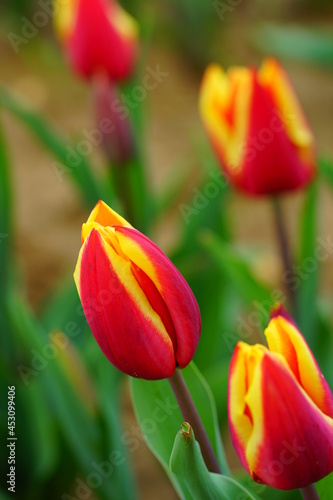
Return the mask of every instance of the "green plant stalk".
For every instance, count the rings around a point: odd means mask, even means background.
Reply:
[[[320,500],[320,498],[316,489],[316,487],[314,483],[313,483],[308,486],[304,488],[301,488],[301,490],[304,500]]]
[[[172,377],[168,379],[175,396],[180,409],[183,416],[184,420],[190,424],[194,431],[195,436],[200,446],[203,458],[209,471],[221,474],[221,470],[213,449],[192,398],[180,370],[176,369],[175,373]]]
[[[292,262],[289,242],[288,239],[284,223],[281,207],[280,199],[276,196],[277,197],[272,197],[272,201],[277,235],[278,241],[279,242],[281,258],[283,263],[284,271],[285,276],[289,275],[292,269]],[[297,309],[295,292],[287,282],[286,286],[289,299],[293,314],[296,315],[296,310]]]

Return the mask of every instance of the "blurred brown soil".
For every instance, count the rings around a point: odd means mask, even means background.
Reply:
[[[18,121],[7,113],[3,113],[5,133],[9,143],[15,210],[16,248],[29,302],[38,309],[61,277],[70,275],[73,271],[80,246],[80,227],[87,215],[76,192],[65,177],[61,183],[52,168],[53,159]],[[175,174],[182,164],[199,167],[194,148],[195,137],[202,132],[197,110],[197,104],[200,76],[190,68],[184,58],[167,48],[151,49],[147,64],[153,67],[157,64],[170,75],[154,90],[149,93],[147,101],[147,165],[151,182],[155,189],[161,189],[167,180]],[[79,140],[84,129],[91,130],[95,126],[91,108],[89,90],[85,84],[73,78],[65,66],[61,67],[60,57],[53,47],[32,42],[17,58],[9,46],[0,45],[2,73],[1,80],[24,99],[34,109],[44,113],[68,138],[76,136]],[[272,283],[279,283],[279,263],[272,222],[271,209],[267,200],[252,200],[236,194],[232,200],[229,209],[236,241],[240,244],[246,243],[259,252],[255,271],[264,279]],[[332,75],[318,68],[290,63],[285,64],[316,136],[319,151],[333,156],[332,127],[333,108],[332,91]],[[160,467],[142,443],[133,457],[138,478],[141,498],[147,500],[156,498],[160,500],[177,498]],[[321,186],[319,214],[319,231],[324,238],[333,234],[333,194],[326,187]],[[290,235],[296,245],[297,235],[296,221],[303,195],[286,197],[284,206]],[[156,231],[154,238],[165,251],[173,244],[177,229],[174,225],[174,218],[166,219]],[[333,260],[331,256],[324,264],[320,289],[329,301],[332,296]],[[129,403],[127,403],[124,423],[126,427],[136,424]],[[92,153],[100,166],[102,158],[97,150]]]

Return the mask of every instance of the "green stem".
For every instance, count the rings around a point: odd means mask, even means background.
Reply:
[[[313,483],[308,486],[304,488],[301,488],[301,490],[304,500],[320,500],[320,498],[316,489],[316,487],[314,483]]]
[[[273,197],[272,200],[275,220],[276,230],[280,248],[280,252],[283,264],[284,270],[284,275],[286,278],[291,275],[292,271],[292,262],[290,248],[288,239],[284,223],[281,207],[280,199],[277,197]],[[294,315],[296,312],[296,297],[294,291],[291,287],[289,283],[290,279],[285,281],[289,298],[290,304],[293,310]]]
[[[176,369],[174,376],[168,379],[177,401],[184,419],[184,420],[190,424],[193,429],[195,437],[200,446],[203,458],[209,471],[221,474],[221,470],[213,449],[192,398],[180,370]]]

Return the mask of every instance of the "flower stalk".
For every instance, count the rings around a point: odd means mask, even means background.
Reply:
[[[304,500],[320,500],[320,498],[316,489],[315,483],[314,485],[313,483],[308,486],[301,489],[301,490]]]
[[[182,414],[185,421],[189,422],[194,432],[195,437],[200,446],[202,455],[206,465],[209,471],[221,474],[221,469],[205,429],[199,415],[192,398],[185,381],[179,369],[176,369],[174,376],[168,379]]]
[[[283,265],[284,271],[284,276],[289,276],[292,270],[292,262],[289,242],[285,226],[281,206],[280,198],[276,196],[271,198],[272,200],[275,222],[277,237],[280,249],[280,253]],[[296,306],[297,308],[295,292],[287,281],[286,284],[288,296],[294,315],[296,315]]]

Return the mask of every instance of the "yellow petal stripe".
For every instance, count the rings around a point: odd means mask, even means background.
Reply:
[[[281,316],[277,316],[272,319],[265,331],[265,333],[270,351],[281,354],[285,359],[296,378],[309,396],[322,411],[325,395],[322,385],[323,377],[311,352],[303,337],[294,325],[285,318]]]
[[[119,255],[109,243],[109,241],[116,241],[113,228],[103,228],[103,231],[97,229],[101,237],[101,243],[106,254],[110,262],[110,266],[116,274],[119,280],[126,290],[130,297],[137,306],[144,318],[155,328],[157,332],[170,349],[173,349],[172,341],[166,331],[162,321],[158,314],[153,310],[146,296],[139,285],[131,270],[131,264],[130,260],[122,255]],[[86,245],[89,244],[89,236],[82,247],[79,256],[76,268],[74,273],[74,277],[78,290],[80,290],[80,270],[83,253]]]
[[[118,225],[123,226],[132,227],[131,224],[116,212],[109,207],[105,202],[99,201],[94,208],[91,213],[87,221],[87,223],[93,222],[97,222],[105,227],[114,225]]]
[[[126,12],[119,4],[115,4],[114,8],[110,9],[108,16],[110,22],[119,33],[124,37],[130,39],[136,39],[139,34],[139,26],[135,19]]]
[[[227,167],[235,171],[240,170],[244,151],[244,142],[248,132],[251,97],[252,93],[252,71],[246,68],[236,67],[231,68],[226,74],[218,64],[212,64],[206,69],[201,88],[199,106],[201,115],[208,132],[216,146],[221,145],[221,150],[225,150]]]
[[[79,3],[80,0],[68,0],[65,2],[55,2],[56,4],[54,11],[54,24],[55,30],[58,36],[61,41],[66,41],[73,31],[77,12]]]
[[[290,83],[286,74],[280,65],[273,58],[268,58],[263,63],[258,72],[258,78],[260,83],[271,91],[281,117],[291,139],[294,143],[300,147],[307,147],[313,143],[313,136],[306,122],[303,112],[296,95]]]

